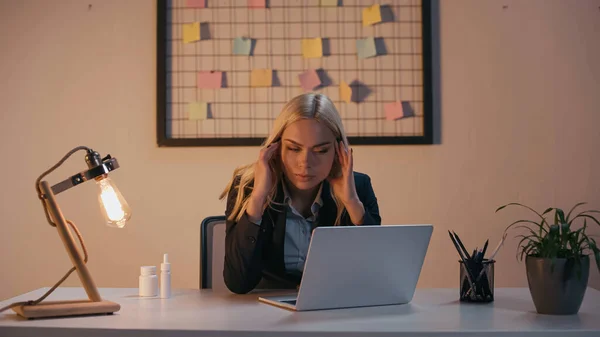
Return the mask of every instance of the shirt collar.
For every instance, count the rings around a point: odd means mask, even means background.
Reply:
[[[318,207],[322,206],[323,202],[322,197],[322,193],[323,183],[321,183],[318,191],[314,201],[313,202],[311,206],[311,209],[313,209],[315,205],[318,205]],[[284,203],[290,205],[291,205],[291,197],[288,190],[287,189],[286,183],[282,181],[284,197]]]

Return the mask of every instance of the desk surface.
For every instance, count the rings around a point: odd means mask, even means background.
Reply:
[[[495,290],[496,301],[486,304],[470,304],[457,302],[458,289],[418,289],[411,304],[402,305],[302,312],[294,312],[274,307],[257,301],[258,293],[242,295],[214,292],[210,290],[174,290],[171,299],[141,298],[137,297],[137,288],[99,288],[102,298],[121,304],[121,310],[113,315],[54,319],[24,320],[10,310],[0,314],[0,336],[68,336],[83,335],[87,337],[102,336],[284,336],[318,335],[339,336],[406,336],[417,334],[421,336],[478,336],[482,335],[505,336],[600,336],[600,291],[588,288],[584,302],[578,315],[566,316],[537,315],[528,288],[499,288]],[[46,300],[65,300],[86,298],[82,288],[59,288]],[[49,288],[43,288],[0,303],[0,307],[16,301],[36,299]]]

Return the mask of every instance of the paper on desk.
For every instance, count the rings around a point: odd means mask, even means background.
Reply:
[[[323,55],[323,48],[322,39],[320,38],[314,38],[312,39],[302,39],[302,49],[303,57],[306,58],[315,58],[322,57]]]
[[[200,40],[200,23],[198,22],[193,22],[195,23],[184,24],[182,29],[183,41],[184,43],[188,43]]]
[[[320,0],[320,5],[323,7],[337,7],[338,5],[338,0]]]
[[[352,102],[351,101],[352,95],[352,90],[350,86],[344,81],[342,80],[340,83],[340,98],[344,101],[348,103]]]
[[[266,0],[248,0],[248,8],[265,8],[266,6]]]
[[[301,87],[306,91],[310,91],[319,86],[321,83],[320,79],[316,70],[310,69],[298,75]]]
[[[251,38],[243,37],[237,37],[234,39],[233,46],[233,54],[236,55],[250,55],[251,51],[252,44],[252,40]]]
[[[272,82],[273,76],[272,69],[253,69],[251,73],[251,84],[250,82],[251,87],[268,87],[272,86]]]
[[[377,55],[375,41],[373,37],[367,37],[369,38],[359,39],[356,42],[356,46],[359,60],[360,59],[362,59],[372,57]]]
[[[384,105],[384,109],[386,117],[386,120],[396,120],[401,118],[404,117],[404,113],[402,103],[400,102],[391,102],[393,103],[388,103]]]
[[[368,26],[382,21],[380,5],[376,4],[369,7],[363,9],[362,13],[363,19],[363,26]]]
[[[193,8],[205,8],[206,0],[186,0],[186,7]]]
[[[223,76],[223,72],[217,71],[203,71],[198,73],[197,83],[197,87],[201,89],[214,89],[221,88]]]
[[[193,102],[188,104],[188,114],[189,120],[205,120],[207,117],[208,104],[205,102]]]

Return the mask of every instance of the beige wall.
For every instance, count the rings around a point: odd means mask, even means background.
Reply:
[[[257,148],[156,148],[155,131],[155,4],[147,0],[107,1],[0,1],[0,74],[2,185],[0,192],[1,299],[54,283],[69,269],[69,261],[54,229],[47,225],[34,188],[35,178],[75,145],[86,145],[119,158],[122,167],[112,175],[134,211],[131,223],[122,231],[102,226],[93,182],[58,196],[66,216],[79,225],[91,255],[89,266],[100,287],[136,287],[140,265],[159,264],[164,251],[171,254],[174,287],[198,287],[199,222],[206,216],[222,213],[225,205],[216,198],[236,165],[254,160]],[[441,93],[442,138],[439,146],[363,146],[355,148],[355,169],[371,174],[385,224],[434,223],[435,229],[419,285],[423,287],[458,287],[457,255],[446,233],[448,228],[457,231],[469,245],[481,244],[488,236],[494,246],[507,223],[525,212],[494,213],[496,206],[516,200],[540,209],[550,206],[568,207],[581,200],[589,202],[591,207],[600,208],[600,159],[598,155],[600,115],[600,45],[597,1],[445,1],[440,5]],[[515,240],[511,240],[498,256],[496,286],[527,286],[524,265],[515,259]],[[53,183],[85,168],[82,155],[78,154],[48,179]],[[592,283],[600,286],[597,269],[592,269]],[[74,275],[65,284],[79,285]]]

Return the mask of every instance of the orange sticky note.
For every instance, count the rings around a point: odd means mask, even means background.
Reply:
[[[183,41],[184,43],[188,43],[200,40],[200,24],[199,22],[196,22],[188,24],[183,24],[183,35]]]
[[[384,109],[386,117],[386,120],[396,120],[404,117],[404,113],[402,103],[400,102],[391,102],[393,103],[388,103],[384,105]]]
[[[205,102],[193,102],[188,104],[188,116],[189,120],[205,120],[207,117],[208,104]]]
[[[266,0],[248,0],[248,8],[266,8]]]
[[[203,89],[214,89],[221,88],[223,75],[223,72],[217,71],[204,71],[198,73],[197,87]]]
[[[320,38],[314,38],[312,39],[302,39],[302,49],[303,57],[306,58],[318,58],[323,56],[322,39]]]
[[[375,5],[365,8],[364,8],[362,13],[363,17],[363,26],[368,26],[382,21],[380,5],[379,4],[375,4]]]
[[[206,6],[206,0],[186,0],[186,7],[191,8],[205,8]]]
[[[348,103],[352,102],[351,101],[352,95],[352,90],[350,86],[344,81],[342,80],[340,83],[340,98],[344,101]]]
[[[250,86],[253,87],[270,87],[272,86],[272,82],[273,74],[271,69],[253,69],[251,73],[251,81]]]

